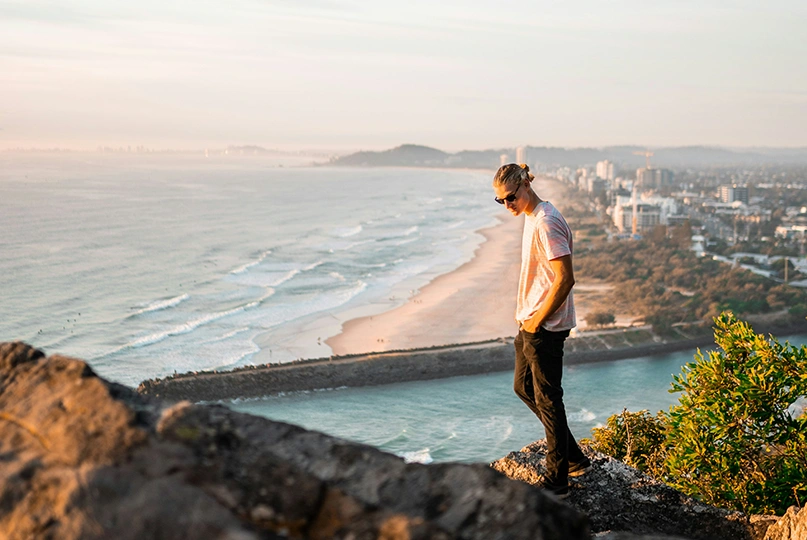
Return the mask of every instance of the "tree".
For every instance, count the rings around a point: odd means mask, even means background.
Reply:
[[[667,238],[667,227],[664,225],[656,225],[653,230],[650,236],[650,240],[652,244],[661,244],[665,242]]]
[[[615,316],[613,312],[599,311],[594,311],[586,314],[585,319],[587,325],[600,327],[613,324],[615,323]]]
[[[652,416],[646,409],[633,414],[625,409],[622,413],[608,418],[605,426],[592,428],[593,440],[584,439],[582,442],[590,444],[592,448],[600,452],[616,457],[625,463],[631,466],[654,475],[663,474],[662,464],[664,459],[663,446],[666,436],[667,420],[663,412],[659,411],[656,416]]]

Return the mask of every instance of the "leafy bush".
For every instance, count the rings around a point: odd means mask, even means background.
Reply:
[[[605,426],[592,429],[593,440],[583,440],[597,451],[613,456],[631,466],[655,475],[661,472],[661,465],[664,457],[663,444],[666,438],[665,434],[667,419],[661,411],[654,417],[646,410],[632,413],[624,409],[622,413],[608,418]]]
[[[600,327],[614,324],[616,319],[614,313],[610,311],[593,311],[585,315],[585,320],[588,325],[593,326],[600,326]]]
[[[727,311],[716,318],[715,341],[720,350],[696,354],[694,363],[687,364],[681,375],[674,377],[672,391],[682,392],[678,405],[668,412],[667,453],[664,465],[669,483],[711,504],[736,508],[748,513],[782,513],[792,504],[807,500],[807,419],[792,417],[789,407],[807,392],[807,347],[798,348],[755,334],[749,325]]]
[[[680,375],[674,377],[671,392],[681,392],[678,405],[653,417],[646,411],[611,416],[605,427],[594,429],[593,447],[641,469],[709,504],[737,509],[749,513],[784,513],[789,505],[807,502],[807,414],[794,418],[792,405],[807,394],[807,347],[795,347],[755,334],[748,324],[739,320],[729,311],[715,318],[715,341],[719,349],[705,354],[698,352],[693,363],[687,364]]]

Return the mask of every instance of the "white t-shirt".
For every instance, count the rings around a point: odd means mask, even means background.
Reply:
[[[534,315],[544,300],[555,278],[548,261],[572,254],[572,233],[566,221],[557,209],[547,201],[541,201],[531,213],[526,214],[522,242],[522,261],[517,301],[516,319],[521,325]],[[564,302],[543,324],[543,328],[550,331],[570,330],[576,326],[576,320],[572,291]]]

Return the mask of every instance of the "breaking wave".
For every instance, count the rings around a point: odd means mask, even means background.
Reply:
[[[190,298],[190,295],[186,293],[169,299],[154,302],[131,314],[131,316],[137,316],[143,314],[167,309],[173,307]]]

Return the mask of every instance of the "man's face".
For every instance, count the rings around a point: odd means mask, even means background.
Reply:
[[[503,185],[494,186],[494,190],[496,197],[499,201],[503,201],[504,205],[512,215],[517,216],[524,211],[529,202],[527,194],[527,188],[520,182],[518,183],[510,183]]]

